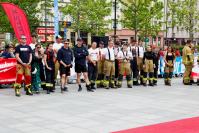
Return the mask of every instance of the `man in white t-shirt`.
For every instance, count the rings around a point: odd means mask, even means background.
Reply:
[[[97,48],[95,47],[97,47],[97,43],[95,42],[93,42],[90,49],[88,50],[89,54],[88,59],[88,76],[91,83],[91,89],[96,89],[95,87],[95,83],[97,76],[97,63],[99,59],[99,52]]]
[[[105,61],[104,66],[104,70],[105,76],[104,85],[106,89],[109,89],[109,84],[111,87],[112,88],[116,88],[114,81],[115,77],[115,58],[114,47],[113,49],[114,45],[114,44],[112,40],[109,40],[108,45],[107,49],[106,47],[105,49],[104,47],[103,54]]]
[[[53,45],[53,50],[55,54],[55,56],[57,59],[57,54],[59,50],[59,49],[63,48],[61,47],[65,45],[62,43],[62,38],[59,34],[57,37],[56,35],[56,41]],[[55,81],[56,81],[59,69],[60,65],[58,61],[56,60],[55,65]]]
[[[122,51],[121,51],[118,53],[117,58],[120,63],[120,68],[119,72],[118,83],[117,85],[120,89],[122,86],[123,76],[125,72],[126,74],[127,84],[128,88],[132,88],[132,81],[131,70],[131,66],[130,61],[133,57],[131,52],[127,50],[128,46],[127,44],[124,44],[123,47]]]

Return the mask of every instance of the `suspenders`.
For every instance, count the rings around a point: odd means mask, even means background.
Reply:
[[[106,49],[108,49],[109,59],[110,60],[111,60],[111,56],[109,48]]]

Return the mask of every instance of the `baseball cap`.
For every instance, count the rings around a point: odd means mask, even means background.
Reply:
[[[22,34],[20,38],[22,39],[26,39],[26,36],[23,35]]]

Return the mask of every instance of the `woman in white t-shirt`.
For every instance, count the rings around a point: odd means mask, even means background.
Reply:
[[[97,62],[99,59],[99,52],[97,48],[95,47],[97,47],[97,43],[95,42],[93,42],[90,49],[88,50],[89,54],[88,59],[88,76],[91,83],[91,89],[96,89],[95,87],[95,83],[97,76]]]

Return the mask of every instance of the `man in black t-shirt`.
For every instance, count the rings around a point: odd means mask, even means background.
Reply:
[[[74,46],[73,53],[74,51],[75,63],[75,71],[77,74],[77,83],[79,87],[78,91],[80,91],[78,92],[82,91],[81,83],[81,79],[80,78],[82,73],[83,73],[84,79],[86,83],[87,91],[90,92],[95,92],[91,89],[91,85],[90,82],[88,78],[87,65],[86,66],[87,61],[87,57],[89,54],[87,48],[86,49],[83,45],[83,40],[80,38],[78,38],[77,40],[77,44],[78,45]]]
[[[32,61],[32,50],[30,46],[26,45],[26,37],[22,35],[21,38],[20,43],[16,48],[15,53],[17,61],[17,65],[16,67],[17,71],[16,76],[16,81],[14,86],[15,90],[15,93],[18,98],[20,96],[20,92],[22,81],[23,76],[24,76],[25,84],[26,95],[33,95],[31,91],[31,65],[30,65]]]

